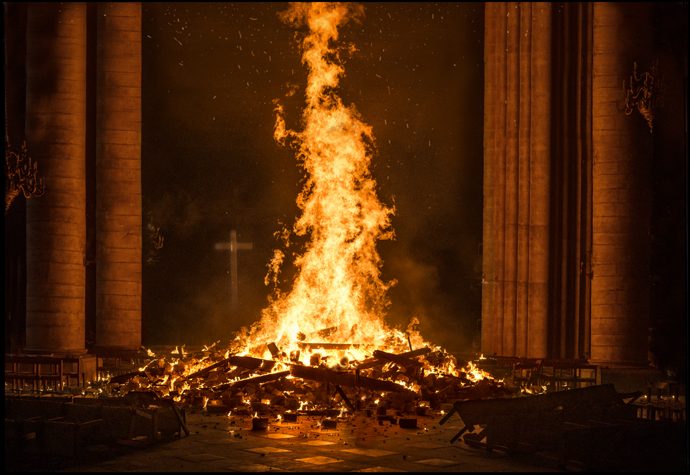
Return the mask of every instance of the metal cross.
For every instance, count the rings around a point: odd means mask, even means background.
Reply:
[[[238,281],[237,258],[237,252],[241,250],[253,250],[253,242],[237,242],[237,234],[235,230],[231,230],[230,235],[230,242],[215,243],[215,250],[230,250],[231,294],[231,306],[234,311],[238,306]]]

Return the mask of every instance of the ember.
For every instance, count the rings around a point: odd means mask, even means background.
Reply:
[[[395,237],[389,220],[395,209],[381,203],[376,194],[376,183],[369,170],[374,148],[373,128],[362,121],[354,105],[345,105],[335,91],[344,72],[340,57],[355,50],[354,46],[335,47],[339,28],[361,16],[363,7],[345,3],[294,3],[282,16],[284,21],[297,27],[308,26],[308,32],[302,42],[302,60],[309,72],[305,91],[306,97],[302,131],[287,130],[282,104],[276,102],[275,140],[294,147],[308,178],[297,200],[301,213],[294,226],[293,235],[307,238],[303,253],[295,259],[297,273],[289,292],[280,290],[278,277],[285,253],[276,249],[266,281],[274,284],[274,293],[260,320],[248,329],[242,329],[225,350],[214,345],[188,355],[182,347],[167,356],[148,354],[154,358],[137,372],[110,379],[112,392],[126,392],[146,387],[163,397],[224,411],[245,408],[260,412],[292,410],[297,412],[331,410],[334,404],[350,411],[378,407],[414,412],[423,406],[438,409],[442,401],[473,393],[467,391],[481,381],[480,395],[503,394],[507,389],[469,361],[464,367],[448,352],[425,341],[416,328],[419,322],[415,317],[405,331],[388,327],[384,321],[388,289],[395,283],[381,281],[381,260],[376,249],[377,241]],[[286,247],[290,245],[290,230],[282,231]]]

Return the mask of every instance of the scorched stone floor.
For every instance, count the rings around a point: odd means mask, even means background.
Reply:
[[[267,431],[251,431],[251,416],[231,417],[198,413],[186,415],[190,436],[132,450],[125,454],[95,463],[68,467],[62,471],[193,471],[197,472],[216,471],[243,472],[281,471],[304,472],[366,472],[389,471],[407,472],[518,471],[556,471],[497,453],[470,448],[460,441],[450,444],[450,440],[463,425],[456,416],[441,427],[438,423],[440,416],[418,416],[418,429],[403,429],[386,421],[381,426],[375,416],[356,415],[345,421],[339,420],[335,430],[320,429],[321,416],[301,416],[296,423],[282,422],[272,419]]]

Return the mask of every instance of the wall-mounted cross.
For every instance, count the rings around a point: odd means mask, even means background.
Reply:
[[[215,250],[230,250],[231,296],[231,306],[234,311],[238,306],[238,281],[237,258],[237,252],[241,250],[253,250],[253,242],[237,242],[237,234],[235,230],[231,230],[230,235],[230,242],[215,243]]]

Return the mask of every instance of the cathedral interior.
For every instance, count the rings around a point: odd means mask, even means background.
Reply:
[[[600,3],[515,2],[419,4],[363,3],[363,11],[337,4],[294,7],[297,31],[279,14],[288,4],[164,3],[4,3],[5,153],[5,367],[6,469],[257,471],[458,471],[634,469],[688,470],[685,398],[687,371],[687,2]],[[259,410],[242,415],[225,398],[214,416],[210,397],[178,407],[172,395],[155,395],[153,442],[133,428],[144,423],[132,416],[128,434],[116,435],[106,410],[150,391],[124,383],[133,392],[100,398],[89,388],[142,373],[152,354],[205,352],[219,340],[218,349],[259,318],[267,302],[264,275],[273,255],[278,222],[288,225],[320,188],[314,177],[294,202],[304,181],[291,150],[279,144],[276,111],[284,106],[299,132],[301,165],[308,173],[309,113],[299,118],[316,69],[294,39],[325,33],[308,16],[320,8],[325,17],[343,8],[357,18],[339,22],[344,49],[325,54],[323,65],[342,60],[342,101],[356,104],[355,120],[371,124],[376,137],[371,168],[360,180],[376,178],[381,198],[395,208],[396,240],[380,243],[382,280],[398,282],[390,288],[390,318],[398,323],[420,314],[419,330],[455,355],[496,377],[491,392],[511,383],[523,397],[498,398],[496,393],[450,397],[411,419],[393,402],[377,415],[385,433],[368,433],[368,445],[343,435],[367,411],[349,402],[346,384],[328,378],[353,415],[327,430],[321,413],[305,415],[297,426],[279,426],[286,439],[263,437]],[[634,414],[624,423],[619,420],[557,427],[544,411],[533,414],[551,430],[546,437],[523,433],[533,421],[480,420],[490,435],[472,437],[469,403],[499,400],[547,397],[611,386]],[[320,442],[305,447],[307,461],[288,438],[312,433],[304,425],[318,420]],[[428,360],[387,348],[389,361],[407,370]],[[241,357],[279,360],[275,344],[263,353],[240,352]],[[406,433],[403,421],[413,421],[419,432]],[[609,444],[614,455],[607,460],[599,447]],[[307,268],[304,257],[288,276]],[[329,101],[307,102],[313,111]]]

